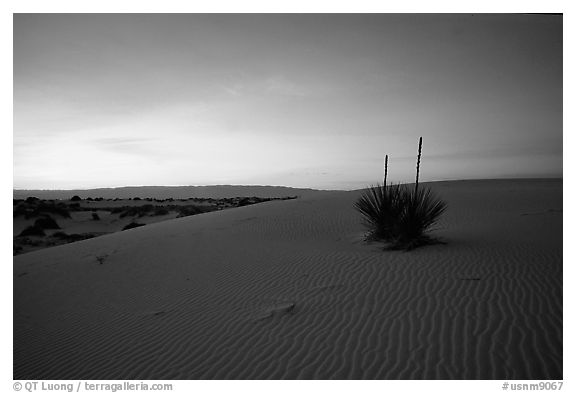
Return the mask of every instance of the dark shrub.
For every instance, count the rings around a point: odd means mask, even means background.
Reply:
[[[52,238],[53,237],[60,239],[66,239],[70,236],[64,232],[60,231],[52,234]]]
[[[74,242],[89,239],[95,237],[95,235],[90,233],[83,233],[81,234],[69,234],[67,238],[68,242]]]
[[[142,217],[151,213],[155,210],[155,206],[151,204],[145,204],[147,205],[140,206],[138,210],[138,213],[139,217]]]
[[[60,227],[56,221],[51,217],[47,215],[37,219],[33,225],[43,229],[60,229]]]
[[[210,211],[215,209],[210,207],[202,206],[189,205],[187,206],[174,206],[175,208],[179,213],[177,217],[179,218],[203,213]]]
[[[70,200],[70,201],[74,201],[75,202],[83,200],[77,195],[74,195]]]
[[[51,201],[52,202],[43,202],[37,206],[33,212],[28,215],[32,217],[37,216],[41,214],[55,214],[65,218],[70,218],[69,208],[66,204],[61,202],[57,204]]]
[[[238,202],[238,206],[245,206],[250,205],[255,203],[257,203],[253,201],[252,198],[243,197],[245,198],[241,198]]]
[[[97,221],[101,220],[100,219],[99,215],[95,212],[93,212],[92,215],[92,220]]]
[[[33,211],[33,209],[30,209],[25,206],[27,205],[21,204],[19,205],[17,205],[13,210],[13,217],[24,216]]]
[[[169,210],[166,207],[162,206],[156,206],[153,213],[154,216],[158,216],[165,215],[169,214]]]
[[[154,211],[154,205],[150,204],[145,204],[147,205],[139,206],[127,206],[123,207],[123,211],[120,215],[121,218],[129,216],[136,216],[141,217],[145,216]]]
[[[18,237],[29,236],[45,236],[45,234],[42,228],[37,226],[30,226],[26,228],[18,235]]]
[[[110,210],[112,214],[117,214],[122,213],[129,207],[115,207]]]
[[[138,227],[140,227],[146,225],[146,224],[139,223],[135,222],[131,222],[122,229],[122,231],[132,229]]]
[[[39,201],[39,198],[35,197],[27,197],[25,201],[26,201],[26,203],[34,204],[35,203]]]

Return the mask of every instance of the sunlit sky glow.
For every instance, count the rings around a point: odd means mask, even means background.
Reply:
[[[14,16],[14,188],[51,189],[155,185],[262,184],[331,189],[357,189],[380,180],[384,154],[390,154],[390,178],[396,181],[412,181],[419,135],[424,137],[422,180],[562,176],[562,17],[530,15],[265,15],[238,15],[165,14],[131,15],[18,14]]]

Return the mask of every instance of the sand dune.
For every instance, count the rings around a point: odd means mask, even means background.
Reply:
[[[14,379],[500,379],[562,379],[562,180],[506,180],[431,183],[432,187],[448,202],[448,210],[437,232],[448,244],[425,247],[409,252],[381,252],[379,244],[364,244],[359,214],[352,207],[359,191],[324,193],[287,201],[279,201],[187,217],[14,257]]]

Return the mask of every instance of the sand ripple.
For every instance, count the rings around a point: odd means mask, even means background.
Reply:
[[[378,245],[359,242],[363,230],[352,207],[358,192],[343,192],[258,205],[190,217],[14,257],[14,379],[562,379],[562,257],[561,182],[517,181],[440,182],[434,187],[448,200],[449,210],[437,233],[449,243],[408,252],[381,252]],[[98,263],[97,256],[105,256],[103,264]]]

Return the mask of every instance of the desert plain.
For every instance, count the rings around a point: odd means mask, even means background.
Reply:
[[[444,242],[408,251],[385,251],[380,243],[364,241],[365,229],[354,205],[362,190],[310,193],[291,200],[276,200],[173,219],[14,256],[14,379],[552,379],[563,379],[562,179],[507,179],[434,182],[428,184],[449,206],[433,234]]]

